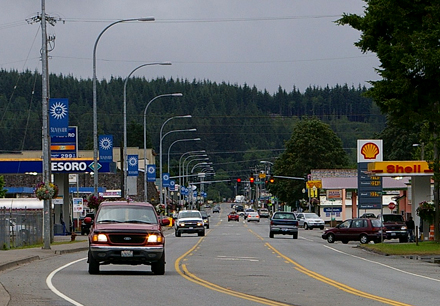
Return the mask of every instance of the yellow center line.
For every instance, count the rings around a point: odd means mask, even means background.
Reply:
[[[309,276],[315,279],[330,285],[343,291],[351,294],[369,299],[381,302],[386,304],[400,306],[410,306],[410,304],[403,303],[393,300],[370,294],[356,289],[326,277],[322,275],[307,269],[283,254],[270,244],[266,242],[265,245],[275,253],[282,258],[288,263],[293,264],[298,271]],[[250,229],[249,229],[253,234],[262,240],[265,239]]]

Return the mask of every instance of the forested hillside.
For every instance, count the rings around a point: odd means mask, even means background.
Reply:
[[[127,99],[128,145],[143,148],[143,113],[148,102],[158,95],[181,92],[183,97],[166,97],[155,100],[147,110],[148,144],[159,152],[159,131],[166,120],[174,116],[191,114],[192,118],[171,120],[164,127],[164,134],[170,131],[195,128],[197,132],[175,132],[163,138],[164,154],[175,140],[200,137],[201,141],[183,141],[173,146],[171,151],[172,169],[182,153],[195,150],[206,150],[216,169],[222,169],[232,175],[240,175],[260,160],[272,160],[284,150],[284,142],[291,137],[293,124],[302,118],[314,116],[329,124],[343,142],[344,148],[354,163],[355,157],[356,139],[372,137],[384,129],[385,118],[371,100],[362,96],[365,88],[342,85],[322,88],[310,87],[303,94],[295,88],[288,90],[281,88],[274,94],[250,86],[196,80],[168,79],[161,78],[150,80],[134,77],[127,82]],[[0,70],[0,151],[37,150],[41,148],[41,76],[30,71],[22,72]],[[79,127],[79,149],[92,149],[93,137],[92,81],[77,79],[70,76],[50,75],[50,97],[69,98],[70,111],[69,116],[70,125]],[[98,134],[113,134],[115,146],[121,146],[123,135],[123,98],[124,78],[98,81]]]

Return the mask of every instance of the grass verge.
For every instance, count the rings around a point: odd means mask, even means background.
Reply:
[[[417,243],[419,244],[413,243],[383,243],[362,245],[363,248],[379,253],[389,255],[440,255],[440,244],[433,241],[425,241]]]

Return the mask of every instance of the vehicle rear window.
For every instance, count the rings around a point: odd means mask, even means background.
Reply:
[[[281,213],[277,213],[274,215],[274,219],[286,219],[295,220],[295,216],[292,214]]]
[[[378,219],[372,219],[371,222],[372,226],[375,227],[381,227],[381,221]]]

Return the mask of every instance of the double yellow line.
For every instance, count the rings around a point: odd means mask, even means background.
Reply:
[[[180,267],[181,261],[187,256],[191,254],[197,248],[204,238],[200,238],[198,242],[189,250],[181,256],[175,261],[175,269],[181,276],[190,281],[197,284],[212,290],[232,296],[251,301],[260,303],[265,305],[284,306],[292,306],[291,304],[287,304],[255,296],[250,295],[225,288],[202,279],[189,272],[185,264],[181,264],[182,268],[181,270]]]

